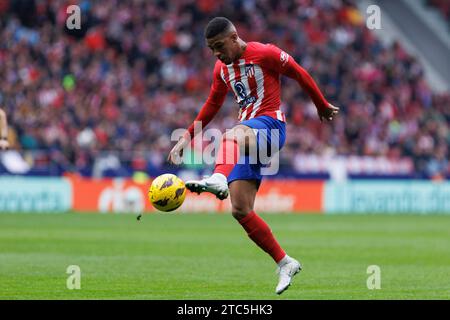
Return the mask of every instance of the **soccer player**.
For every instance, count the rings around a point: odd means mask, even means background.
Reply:
[[[4,150],[9,148],[8,135],[8,127],[6,114],[3,109],[0,108],[0,150]]]
[[[192,192],[209,192],[224,200],[230,193],[232,208],[232,215],[243,227],[251,240],[271,256],[278,265],[279,280],[275,292],[279,295],[288,288],[294,275],[301,271],[301,263],[286,254],[275,238],[266,222],[254,211],[255,198],[262,179],[261,169],[265,166],[259,158],[251,163],[249,150],[268,150],[274,142],[280,149],[285,141],[285,116],[280,109],[280,75],[284,75],[295,80],[309,95],[317,108],[320,120],[331,121],[339,109],[328,103],[312,78],[291,56],[274,45],[243,41],[238,35],[236,28],[226,17],[216,17],[207,24],[204,35],[208,46],[218,60],[214,66],[213,81],[208,98],[194,121],[200,121],[204,128],[219,111],[229,90],[233,92],[239,107],[239,124],[224,134],[218,150],[214,172],[211,176],[201,180],[187,181],[185,186]],[[188,128],[188,133],[180,139],[170,152],[168,160],[173,163],[178,162],[183,150],[189,143],[194,134],[194,123]]]

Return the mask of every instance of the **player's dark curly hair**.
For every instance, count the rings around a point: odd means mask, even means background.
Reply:
[[[205,29],[204,34],[205,38],[208,39],[212,38],[221,33],[227,30],[232,24],[232,22],[228,19],[224,17],[216,17],[211,20],[208,23]]]

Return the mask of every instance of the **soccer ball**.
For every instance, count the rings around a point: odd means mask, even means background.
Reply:
[[[171,174],[163,174],[154,179],[149,189],[148,196],[150,201],[155,208],[161,211],[166,212],[172,211],[180,207],[184,201],[186,193],[185,185],[183,181],[175,175]]]

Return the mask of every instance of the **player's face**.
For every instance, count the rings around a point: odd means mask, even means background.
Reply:
[[[226,64],[231,64],[235,60],[236,54],[236,49],[238,48],[237,35],[234,33],[226,35],[218,35],[210,39],[207,39],[207,43],[208,47],[213,51],[214,56]]]

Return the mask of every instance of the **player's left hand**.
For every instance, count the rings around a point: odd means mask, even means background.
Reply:
[[[327,108],[318,111],[320,121],[323,122],[323,120],[332,121],[334,116],[338,114],[339,112],[339,108],[334,106],[333,105],[329,103]]]

